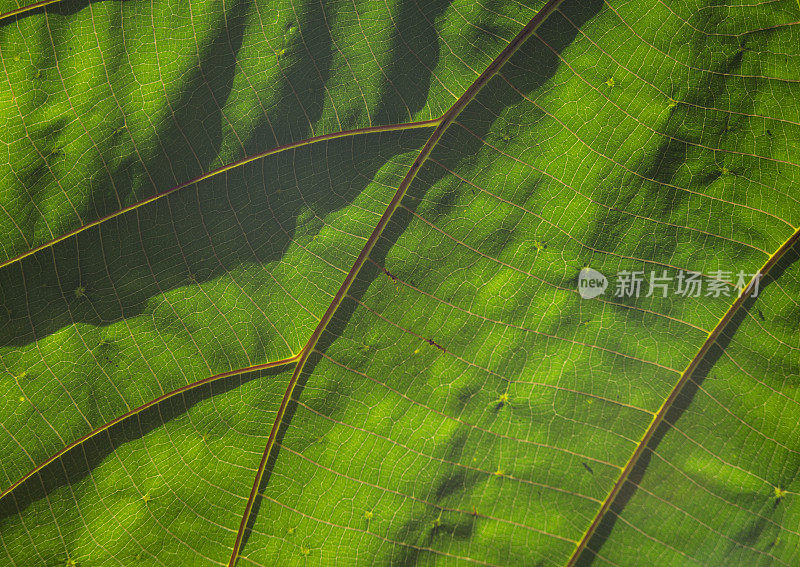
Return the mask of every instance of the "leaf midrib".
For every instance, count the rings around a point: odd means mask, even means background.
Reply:
[[[518,49],[558,7],[564,0],[549,0],[467,89],[456,102],[441,118],[439,123],[422,148],[400,184],[397,190],[351,268],[329,306],[303,349],[286,389],[271,429],[269,438],[263,453],[239,527],[229,563],[229,567],[235,566],[253,507],[270,454],[274,445],[292,394],[301,374],[305,364],[329,322],[335,313],[397,208],[416,175],[448,128],[463,110],[477,95],[480,91]]]

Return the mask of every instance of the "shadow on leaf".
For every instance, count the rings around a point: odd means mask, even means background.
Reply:
[[[0,500],[0,524],[6,519],[21,513],[33,502],[45,498],[56,489],[77,483],[84,479],[107,458],[125,443],[141,439],[151,432],[190,410],[195,405],[214,396],[223,394],[253,380],[273,377],[285,371],[285,366],[279,366],[270,369],[228,377],[201,385],[167,399],[127,418],[81,443],[41,469]]]
[[[295,415],[305,386],[326,351],[344,332],[370,286],[378,278],[387,276],[380,266],[385,266],[387,255],[413,220],[415,212],[425,197],[426,203],[446,215],[449,209],[470,196],[470,188],[456,180],[447,184],[448,170],[434,164],[428,164],[423,167],[407,191],[406,197],[391,219],[316,346],[316,352],[309,358],[297,384],[283,420],[258,490],[260,495],[269,489],[270,479],[281,452],[281,445]],[[492,127],[495,118],[522,99],[520,94],[506,86],[496,77],[462,113],[440,142],[440,147],[434,151],[433,158],[449,168],[479,152]],[[563,49],[571,43],[578,30],[557,14],[540,29],[539,38],[526,42],[510,61],[520,75],[519,80],[526,91],[541,87],[558,70],[559,60],[543,43]],[[450,522],[431,517],[429,521],[412,521],[400,529],[410,541],[421,541],[426,546],[431,545],[438,534],[467,541],[474,532],[476,517],[471,514],[462,521]],[[456,497],[455,493],[474,484],[475,478],[457,473],[443,481],[434,490],[438,501]],[[585,5],[570,3],[564,9],[569,10],[573,22],[581,24],[598,12],[603,3],[597,1],[587,10]],[[410,547],[399,550],[392,560],[396,565],[413,565],[418,559],[420,548]],[[256,499],[241,546],[244,551],[258,519],[260,499]],[[450,452],[458,452],[465,441],[464,431],[456,430],[450,448]],[[328,393],[338,400],[351,399],[345,390]],[[325,414],[330,405],[324,401],[315,410]],[[346,388],[340,384],[326,383],[326,388]]]
[[[653,455],[658,450],[658,446],[671,429],[691,407],[693,399],[705,380],[716,378],[712,374],[715,365],[727,348],[743,321],[748,317],[757,318],[758,296],[748,298],[741,306],[686,384],[658,427],[608,511],[602,519],[586,548],[579,558],[577,565],[585,567],[594,563],[595,554],[599,553],[612,534],[618,517],[622,514],[627,504],[635,494],[646,474]],[[795,244],[760,282],[759,296],[768,290],[769,286],[779,279],[785,270],[800,260],[800,244]],[[757,540],[766,525],[766,521],[762,519],[754,519],[753,524],[738,535],[743,545],[750,545]],[[779,501],[775,501],[770,505],[774,511],[779,505]]]

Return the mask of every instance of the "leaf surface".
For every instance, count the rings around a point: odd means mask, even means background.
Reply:
[[[798,485],[798,273],[799,7],[791,2],[751,4],[565,1],[520,4],[492,2],[296,3],[52,2],[29,10],[15,2],[0,2],[3,164],[0,168],[0,381],[0,545],[10,565],[605,564],[793,565],[800,561]],[[594,300],[580,298],[577,279],[587,265],[612,279],[621,272],[699,271],[708,287],[718,270],[762,275],[758,297],[745,299],[729,284],[720,295],[616,297],[613,286]]]

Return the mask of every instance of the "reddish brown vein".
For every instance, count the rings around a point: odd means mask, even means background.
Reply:
[[[639,459],[647,448],[649,442],[698,366],[751,294],[755,281],[761,280],[800,239],[800,229],[797,229],[769,258],[750,283],[731,305],[717,324],[709,333],[706,339],[695,356],[691,361],[651,422],[641,439],[597,513],[592,522],[577,545],[566,567],[573,567],[618,495]]]
[[[235,567],[250,517],[272,449],[274,445],[293,392],[301,374],[304,366],[324,330],[340,305],[389,221],[398,207],[408,188],[442,136],[463,110],[476,96],[479,92],[518,49],[558,7],[564,0],[550,0],[515,37],[439,120],[436,128],[420,151],[418,156],[401,182],[397,190],[313,333],[303,349],[292,376],[289,381],[274,421],[266,446],[262,455],[236,537],[228,566]]]
[[[340,131],[313,137],[275,147],[222,166],[189,180],[169,189],[104,216],[74,229],[62,235],[7,260],[0,262],[0,268],[19,261],[29,256],[109,220],[167,196],[177,191],[202,181],[259,159],[289,150],[319,142],[356,135],[421,128],[432,127],[440,123],[441,118],[431,120],[367,127],[357,129]]]
[[[125,413],[97,428],[62,449],[38,465],[9,487],[0,493],[0,501],[29,479],[50,464],[68,452],[118,423],[140,413],[145,410],[166,400],[212,382],[249,372],[267,369],[292,363],[299,359],[300,354],[297,354],[287,358],[217,374],[192,383],[167,393]]]

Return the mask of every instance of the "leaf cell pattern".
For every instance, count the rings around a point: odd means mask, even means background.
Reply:
[[[551,565],[795,565],[800,563],[799,432],[800,150],[800,4],[782,0],[755,2],[609,0],[330,2],[45,1],[30,5],[0,1],[0,385],[0,563],[11,565]],[[654,296],[580,298],[576,281],[586,265],[606,275],[627,271],[741,271],[761,277],[759,296]]]

